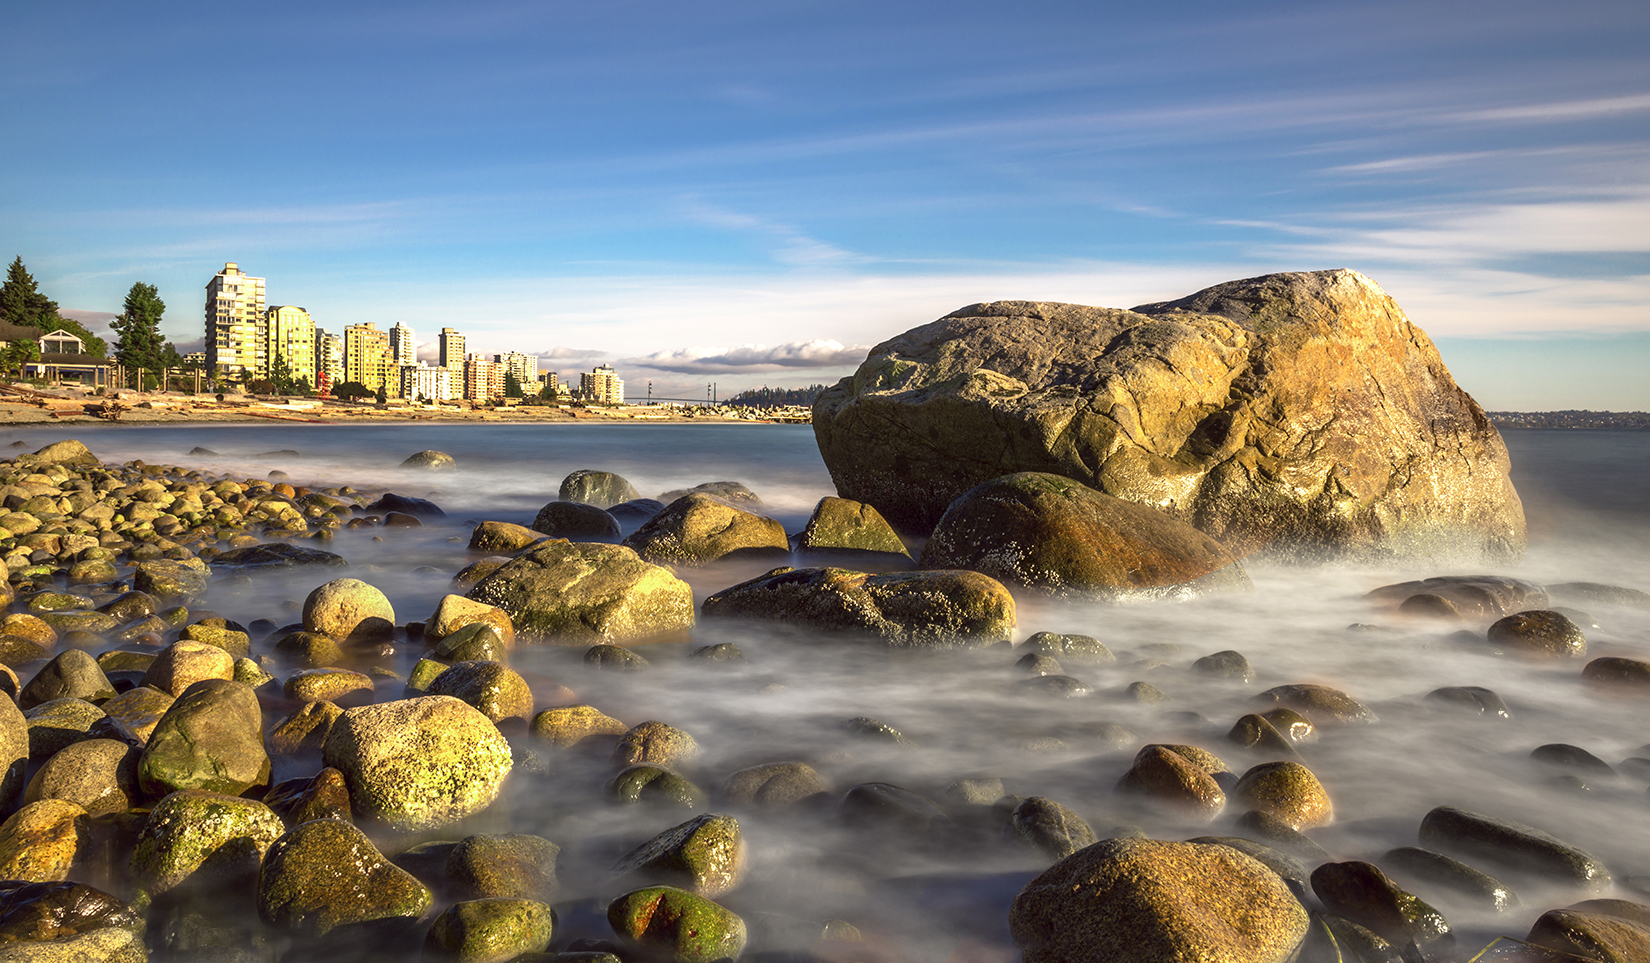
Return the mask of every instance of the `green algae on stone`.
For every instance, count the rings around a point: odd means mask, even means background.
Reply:
[[[272,765],[264,747],[261,707],[251,687],[229,680],[209,679],[192,684],[171,706],[157,724],[143,752],[139,765],[140,786],[151,799],[182,789],[202,789],[236,796],[255,786],[268,785]]]
[[[664,635],[693,627],[694,606],[691,588],[666,568],[642,560],[634,551],[623,546],[550,539],[511,558],[466,593],[469,598],[502,608],[511,618],[519,639],[528,643],[589,644],[604,641],[618,643]]]
[[[605,787],[608,795],[621,802],[634,803],[655,803],[679,806],[690,809],[702,809],[709,800],[702,790],[680,775],[666,768],[649,764],[638,764],[626,768],[609,780]]]
[[[739,824],[735,818],[726,814],[706,813],[666,830],[621,857],[614,866],[614,874],[620,877],[657,880],[676,884],[700,896],[715,897],[734,888],[742,878],[745,864],[745,849]]]
[[[632,891],[615,899],[607,908],[608,922],[622,942],[645,954],[658,956],[673,963],[713,963],[720,960],[736,960],[744,949],[747,935],[743,919],[719,904],[679,888],[668,886],[653,886]]]
[[[202,891],[210,889],[235,889],[255,882],[264,853],[285,831],[284,824],[269,807],[258,801],[201,790],[184,790],[168,795],[155,805],[138,837],[129,865],[134,883],[156,896],[186,883]]]
[[[345,925],[381,920],[402,919],[410,922],[423,918],[433,904],[433,893],[413,876],[386,860],[361,830],[337,820],[319,819],[301,824],[279,837],[266,853],[258,884],[257,905],[260,918],[271,927],[298,936],[319,937]]]
[[[427,960],[447,960],[456,963],[503,963],[547,950],[554,936],[556,914],[548,904],[529,899],[495,897],[458,902],[444,910],[434,921],[424,943],[423,958]]]
[[[552,902],[558,889],[557,866],[560,847],[546,838],[527,834],[478,834],[464,838],[451,850],[446,865],[446,877],[455,894],[467,899],[505,897]]]

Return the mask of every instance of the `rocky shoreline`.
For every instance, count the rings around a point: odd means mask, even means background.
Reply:
[[[1527,939],[1566,952],[1643,953],[1650,945],[1650,908],[1607,896],[1647,887],[1559,838],[1496,816],[1441,806],[1420,821],[1415,846],[1370,861],[1334,857],[1309,835],[1335,821],[1336,789],[1308,765],[1318,740],[1380,723],[1367,704],[1322,684],[1278,684],[1254,696],[1252,710],[1187,742],[1170,714],[1160,734],[1069,722],[1026,739],[1088,744],[1128,761],[1108,795],[1125,823],[1091,827],[1083,800],[1043,796],[1034,782],[963,774],[934,789],[897,784],[917,740],[869,716],[844,720],[822,752],[779,738],[728,752],[718,731],[691,731],[644,714],[649,678],[721,692],[772,637],[806,628],[809,642],[879,664],[875,651],[921,653],[1011,684],[1035,705],[1079,706],[1120,656],[1092,636],[1023,631],[1005,585],[976,572],[915,569],[904,544],[869,505],[826,498],[802,534],[773,529],[755,492],[726,481],[644,499],[620,476],[576,471],[531,527],[485,521],[468,533],[473,561],[411,621],[327,546],[345,528],[394,533],[451,524],[433,503],[383,492],[304,488],[280,479],[231,479],[140,462],[106,467],[75,441],[0,462],[9,613],[0,622],[0,763],[0,960],[179,960],[432,959],[590,963],[748,959],[892,960],[906,958],[885,919],[795,915],[798,889],[930,863],[946,851],[969,850],[1013,890],[987,901],[1027,960],[1465,960],[1481,947],[1456,943],[1441,905],[1483,915],[1517,907],[1515,888],[1593,898],[1539,915]],[[1584,584],[1548,587],[1489,577],[1395,584],[1370,595],[1376,611],[1440,626],[1490,625],[1474,644],[1559,665],[1587,654],[1581,626],[1548,606],[1560,597],[1629,608],[1650,603],[1643,592]],[[1257,673],[1241,653],[1223,650],[1166,676],[1134,662],[1135,682],[1111,698],[1147,707],[1165,698],[1158,685],[1249,686]],[[212,600],[297,571],[316,586],[297,609],[242,624],[210,611]],[[728,558],[781,566],[695,603],[680,575]],[[1637,699],[1650,683],[1650,662],[1606,655],[1580,670],[1590,684]],[[545,798],[571,794],[602,815],[575,837],[543,834]],[[1508,709],[1490,689],[1441,687],[1427,703],[1492,720]],[[787,866],[762,848],[801,834],[826,841],[812,868]],[[532,656],[570,645],[585,668],[546,678]],[[1545,746],[1571,772],[1604,765],[1576,746]],[[869,569],[784,567],[791,559],[870,563]],[[1018,570],[1005,574],[1024,591],[1044,576]],[[760,693],[784,699],[790,686],[770,681]],[[408,459],[439,469],[439,452]],[[824,911],[842,900],[802,898]]]

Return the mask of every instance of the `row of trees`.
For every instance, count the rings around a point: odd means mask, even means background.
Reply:
[[[125,367],[145,372],[145,383],[161,383],[166,369],[181,366],[182,360],[174,345],[164,340],[159,327],[166,307],[154,285],[135,281],[124,300],[122,313],[109,324],[117,337],[113,358]],[[61,316],[57,302],[45,296],[18,255],[8,269],[5,282],[0,285],[0,320],[39,330],[43,336],[62,329],[80,338],[91,356],[102,359],[109,356],[109,345],[76,321]],[[26,339],[17,339],[0,356],[0,361],[7,369],[21,371],[23,365],[39,359],[38,340],[31,347],[24,346]]]

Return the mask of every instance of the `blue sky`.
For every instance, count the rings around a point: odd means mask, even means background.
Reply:
[[[267,279],[271,302],[305,305],[322,326],[407,322],[427,341],[444,325],[466,331],[473,350],[537,352],[564,373],[612,360],[636,394],[652,379],[657,397],[835,380],[874,343],[973,301],[1022,297],[1124,307],[1263,272],[1352,266],[1376,279],[1439,342],[1456,377],[1488,408],[1650,408],[1650,6],[1624,2],[965,3],[368,3],[249,10],[202,4],[31,4],[9,13],[0,102],[14,140],[0,156],[0,233],[56,300],[96,324],[136,279],[157,284],[169,307],[163,328],[180,343],[200,338],[203,286],[226,260]]]

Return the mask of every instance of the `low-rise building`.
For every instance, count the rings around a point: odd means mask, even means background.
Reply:
[[[447,368],[420,362],[415,364],[400,366],[401,396],[410,399],[422,399],[433,402],[453,400],[451,372]]]

